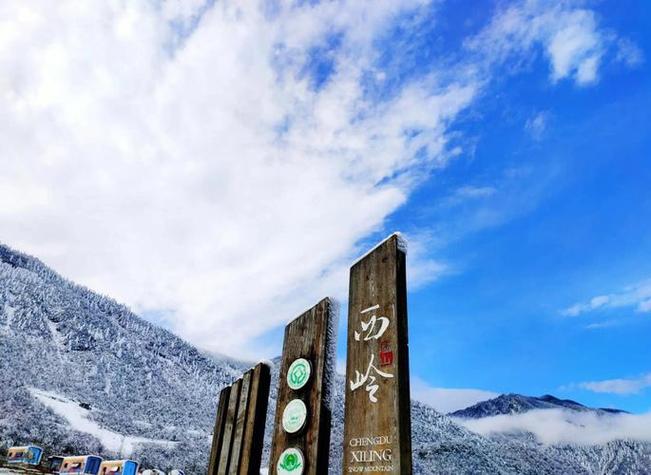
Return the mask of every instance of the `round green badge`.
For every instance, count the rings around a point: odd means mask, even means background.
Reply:
[[[288,403],[283,412],[282,419],[282,425],[284,430],[288,433],[293,434],[299,432],[305,425],[307,417],[307,409],[305,403],[299,399],[294,399]]]
[[[296,448],[289,448],[281,453],[277,466],[277,475],[302,475],[304,468],[304,458],[300,449]]]
[[[303,358],[300,358],[293,361],[289,368],[287,376],[287,383],[292,390],[298,390],[304,387],[307,383],[311,375],[311,366],[309,361]]]

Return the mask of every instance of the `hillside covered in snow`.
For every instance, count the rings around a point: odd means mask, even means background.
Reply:
[[[0,245],[0,346],[3,356],[0,360],[0,449],[18,443],[34,442],[44,446],[49,454],[97,453],[107,456],[127,455],[140,461],[146,467],[185,469],[188,474],[205,474],[218,390],[240,375],[246,364],[205,354],[176,336],[139,318],[123,305],[63,279],[38,260]],[[610,410],[594,412],[575,402],[510,395],[518,397],[489,402],[448,417],[419,402],[412,402],[413,459],[416,473],[565,474],[628,474],[651,473],[651,444],[634,440],[609,440],[591,444],[543,443],[533,431],[512,429],[493,432],[470,425],[474,421],[488,421],[492,417],[538,414],[549,404],[554,406],[548,414],[570,415],[587,412],[590,417],[619,417]],[[339,376],[334,389],[331,473],[340,473],[343,429],[343,377]],[[267,423],[266,452],[268,448],[278,368],[274,365]]]
[[[123,305],[63,279],[37,260],[0,245],[0,346],[4,355],[0,360],[0,397],[3,411],[0,421],[0,442],[3,446],[27,440],[40,442],[51,453],[120,453],[158,464],[168,459],[189,468],[190,472],[201,473],[207,457],[217,390],[237,377],[241,369],[231,362],[218,361],[171,334],[140,319]]]
[[[495,398],[486,401],[482,401],[470,407],[456,411],[449,415],[462,418],[480,418],[501,415],[521,414],[532,410],[547,409],[561,409],[579,412],[590,412],[601,415],[626,413],[618,409],[602,408],[591,408],[583,405],[575,401],[557,398],[551,395],[546,395],[539,397],[524,396],[517,394],[503,394]]]

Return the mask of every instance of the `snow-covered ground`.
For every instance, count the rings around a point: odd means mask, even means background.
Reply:
[[[55,393],[41,390],[36,388],[29,388],[31,394],[42,403],[53,410],[57,414],[65,418],[72,429],[82,432],[90,434],[95,437],[109,450],[120,453],[124,457],[130,456],[136,445],[145,443],[161,445],[167,447],[174,447],[178,442],[158,439],[152,439],[140,437],[128,436],[103,428],[97,423],[89,418],[91,411],[83,408],[76,402]]]
[[[0,475],[19,475],[34,474],[41,475],[42,473],[35,469],[12,469],[4,467],[0,467]]]

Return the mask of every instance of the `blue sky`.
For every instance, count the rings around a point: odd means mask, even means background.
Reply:
[[[410,292],[410,329],[413,372],[441,387],[475,387],[500,392],[516,392],[535,395],[551,393],[597,406],[614,406],[637,412],[651,409],[651,379],[624,394],[598,393],[579,386],[582,382],[621,379],[641,380],[651,371],[651,313],[636,310],[637,301],[614,307],[605,306],[574,316],[562,315],[566,307],[603,295],[621,293],[651,277],[651,183],[650,78],[647,62],[630,69],[613,64],[603,68],[596,83],[582,87],[570,80],[550,82],[549,64],[535,51],[530,64],[516,75],[508,74],[491,84],[471,112],[456,122],[454,129],[474,145],[443,170],[437,170],[411,196],[408,203],[390,217],[388,227],[415,233],[432,233],[430,255],[450,268],[434,282]],[[594,7],[603,24],[627,34],[644,51],[649,51],[651,13],[638,2],[602,2]],[[448,2],[442,22],[449,23],[443,33],[430,33],[437,44],[454,47],[479,19],[458,14],[474,9],[463,2]],[[427,59],[418,56],[418,68]],[[463,190],[476,192],[457,196]]]
[[[129,305],[132,309],[204,349],[248,359],[271,357],[280,352],[283,324],[328,294],[346,303],[348,266],[359,254],[396,229],[409,239],[410,326],[414,393],[443,409],[498,393],[554,394],[598,406],[614,406],[636,412],[651,411],[651,351],[646,337],[651,329],[651,250],[650,81],[651,13],[643,2],[604,0],[510,1],[344,0],[321,2],[175,0],[79,3],[61,0],[56,8],[29,1],[4,4],[0,21],[0,164],[0,241],[39,257],[66,276]],[[345,358],[344,338],[340,339],[339,360]]]

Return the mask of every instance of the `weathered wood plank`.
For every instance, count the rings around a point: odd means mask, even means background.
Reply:
[[[393,235],[354,265],[350,273],[346,382],[343,473],[385,474],[410,474],[412,470],[407,310],[406,291],[406,257],[402,243],[397,235]]]
[[[261,363],[244,373],[242,377],[230,386],[225,388],[221,391],[214,432],[208,471],[208,475],[229,474],[252,474],[259,475],[264,440],[264,436],[270,386],[270,366]]]
[[[225,475],[229,473],[230,454],[232,449],[235,425],[238,408],[242,379],[239,379],[232,385],[230,394],[225,426],[218,470],[218,475]]]
[[[237,475],[239,470],[242,452],[243,439],[248,410],[248,403],[250,391],[251,371],[247,371],[242,378],[237,414],[235,419],[233,440],[230,457],[229,466],[229,473],[233,475]]]
[[[227,385],[220,393],[214,429],[213,432],[213,437],[208,471],[208,475],[217,475],[217,473],[222,444],[228,404],[231,387]]]
[[[304,457],[304,474],[313,475],[328,474],[328,466],[331,420],[331,388],[332,376],[329,372],[334,371],[333,350],[336,324],[337,305],[327,297],[286,326],[285,332],[282,358],[279,376],[276,412],[269,468],[269,473],[276,473],[278,463],[284,450],[290,448],[299,448]],[[297,398],[304,402],[307,409],[307,420],[303,429],[295,433],[289,433],[284,430],[282,422],[283,413],[289,402]],[[310,362],[311,373],[306,385],[298,389],[290,388],[287,378],[290,366],[295,360],[303,358]]]
[[[246,425],[244,433],[243,440],[241,463],[239,470],[239,475],[259,475],[263,448],[266,417],[270,387],[270,369],[268,365],[260,362],[251,372],[251,386],[248,404]]]

